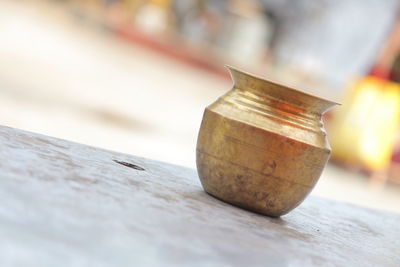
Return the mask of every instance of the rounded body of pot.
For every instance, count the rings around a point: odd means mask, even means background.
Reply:
[[[219,199],[250,210],[271,216],[281,216],[298,206],[310,192],[318,180],[330,155],[330,149],[321,119],[322,113],[335,104],[335,103],[303,93],[294,89],[264,80],[243,72],[230,68],[234,83],[233,89],[206,108],[199,134],[197,146],[197,167],[199,176],[205,191]]]

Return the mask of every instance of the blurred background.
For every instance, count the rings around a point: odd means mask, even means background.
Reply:
[[[344,104],[325,115],[325,119],[333,152],[332,159],[312,194],[388,211],[400,212],[400,17],[398,0],[247,0],[57,0],[0,0],[0,124],[62,138],[131,154],[195,168],[195,145],[204,108],[233,86],[224,64],[229,64]]]

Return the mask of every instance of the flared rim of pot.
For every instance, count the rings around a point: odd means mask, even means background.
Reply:
[[[270,78],[260,76],[241,69],[227,64],[223,65],[230,71],[235,71],[246,75],[251,77],[276,86],[280,87],[284,87],[289,90],[292,91],[297,94],[302,95],[305,97],[316,99],[326,103],[330,106],[328,109],[336,105],[342,105],[341,103],[310,93],[306,92],[303,90],[294,88],[294,86],[292,86],[279,82],[275,81]],[[231,72],[232,79],[235,79],[234,78]]]

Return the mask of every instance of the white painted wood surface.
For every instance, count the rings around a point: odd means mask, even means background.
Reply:
[[[260,266],[400,266],[400,215],[371,210],[315,197],[310,197],[299,207],[289,214],[279,219],[270,218],[242,210],[217,200],[203,192],[195,170],[91,147],[6,127],[0,127],[0,266]],[[125,166],[133,163],[137,169]],[[115,161],[130,163],[122,165]]]

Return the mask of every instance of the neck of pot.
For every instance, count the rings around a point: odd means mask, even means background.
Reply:
[[[260,97],[268,99],[271,104],[277,107],[282,106],[293,110],[293,112],[320,116],[330,108],[338,104],[338,103],[308,94],[281,84],[275,83],[239,70],[232,67],[227,66],[234,82],[234,88],[254,94]]]

